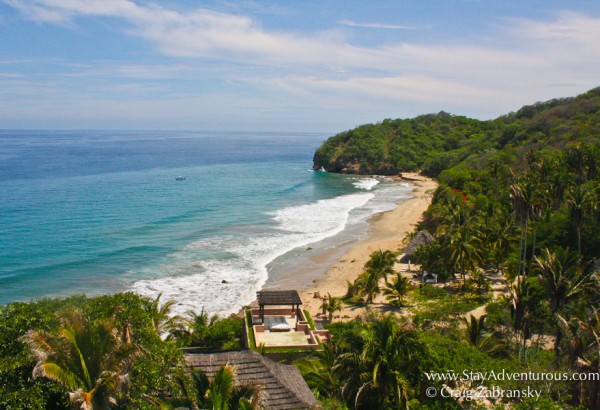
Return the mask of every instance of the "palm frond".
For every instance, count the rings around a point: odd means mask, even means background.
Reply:
[[[45,377],[58,382],[68,388],[73,390],[77,389],[85,383],[74,373],[54,362],[46,362],[36,365],[33,371],[33,377]]]
[[[56,353],[56,347],[51,336],[48,332],[42,331],[36,331],[30,330],[21,337],[20,340],[28,345],[33,356],[39,361],[44,361],[50,356]]]

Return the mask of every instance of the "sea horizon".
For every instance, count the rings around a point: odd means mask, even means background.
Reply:
[[[49,297],[60,297],[83,293],[90,295],[134,291],[152,297],[163,294],[163,300],[176,300],[175,312],[205,309],[212,313],[229,314],[255,299],[255,292],[268,283],[277,283],[277,277],[293,274],[295,267],[304,265],[313,254],[365,237],[368,217],[394,207],[398,201],[409,196],[410,186],[370,177],[330,174],[312,171],[312,154],[329,134],[311,133],[73,130],[59,131],[30,130],[0,130],[0,189],[0,238],[4,262],[0,268],[0,304]]]

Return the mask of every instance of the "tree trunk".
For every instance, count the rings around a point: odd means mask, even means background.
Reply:
[[[535,254],[536,236],[536,226],[535,219],[533,219],[532,222],[532,228],[533,232],[532,243],[531,259],[532,261]],[[530,266],[531,266],[531,262],[527,265]]]
[[[463,278],[463,290],[467,289],[466,288],[466,274],[464,268],[464,256],[462,256],[461,259],[461,274]]]
[[[562,334],[560,330],[561,329],[558,329],[555,336],[555,343],[554,347],[555,357],[557,360],[557,366],[559,366],[558,361],[558,360],[560,353],[560,347],[562,339]]]
[[[522,255],[523,239],[523,226],[521,223],[521,232],[519,240],[519,251],[518,270],[517,275],[520,275],[522,270],[521,267],[521,259]]]
[[[525,221],[524,228],[524,236],[523,234],[524,240],[523,250],[522,261],[522,270],[521,275],[525,275],[526,268],[527,254],[527,240],[528,232],[527,234],[528,226],[528,216],[527,216]]]

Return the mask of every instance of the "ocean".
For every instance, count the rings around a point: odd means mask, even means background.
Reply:
[[[314,255],[366,237],[368,217],[391,208],[410,195],[410,185],[381,179],[311,171],[313,152],[329,135],[302,133],[233,133],[133,131],[0,131],[0,304],[83,293],[91,295],[131,291],[154,297],[162,293],[162,300],[176,300],[175,312],[205,309],[211,313],[226,314],[234,312],[255,299],[255,292],[267,284],[276,287],[280,278],[293,276],[298,268],[308,265]],[[310,285],[298,277],[298,287]]]

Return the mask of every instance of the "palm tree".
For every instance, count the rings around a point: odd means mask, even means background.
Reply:
[[[362,357],[359,347],[352,349],[344,349],[344,351],[339,353],[335,360],[335,364],[333,369],[335,374],[339,377],[341,385],[341,395],[343,400],[347,403],[352,403],[352,408],[359,409],[358,402],[361,397],[370,385],[371,376]]]
[[[379,283],[382,278],[386,279],[388,274],[392,274],[394,272],[393,265],[395,261],[395,257],[394,253],[388,250],[384,251],[379,250],[372,253],[370,258],[365,265],[365,270],[359,277],[356,282],[356,286],[361,294],[366,297],[366,303],[368,304],[373,303],[373,299],[380,291]]]
[[[120,334],[115,324],[115,314],[101,320],[91,320],[78,309],[64,310],[58,314],[60,325],[58,333],[54,334],[44,331],[29,331],[21,338],[29,347],[37,362],[33,372],[33,377],[46,377],[59,383],[69,390],[69,399],[73,406],[83,410],[106,409],[118,404],[116,398],[120,390],[127,383],[128,372],[139,352],[138,348],[128,340],[128,336]]]
[[[465,339],[469,344],[477,348],[478,350],[483,351],[491,355],[495,355],[508,356],[508,345],[494,332],[486,334],[486,323],[487,315],[483,315],[478,318],[470,314],[468,318],[462,318],[466,326]]]
[[[478,318],[472,315],[469,315],[468,319],[466,318],[463,319],[467,327],[466,328],[467,341],[472,345],[479,348],[483,339],[484,332],[485,326],[485,321],[488,315],[483,315]]]
[[[442,236],[448,234],[449,232],[467,224],[469,217],[469,210],[464,200],[453,191],[449,190],[441,202],[439,207],[434,209],[435,214],[441,221],[436,232],[436,236]]]
[[[366,301],[367,305],[372,304],[375,296],[380,292],[380,288],[379,284],[380,280],[380,276],[376,272],[372,272],[366,271],[359,276],[356,281],[356,285],[361,295],[366,297]]]
[[[598,175],[598,167],[600,164],[600,148],[596,145],[589,144],[585,144],[582,148],[583,148],[587,169],[587,181],[591,181],[595,179]]]
[[[204,395],[209,383],[208,379],[202,371],[191,370],[191,385],[187,384],[188,376],[183,368],[179,368],[174,375],[174,380],[181,390],[182,397],[171,397],[167,399],[160,399],[149,396],[145,396],[146,400],[153,404],[158,410],[181,410],[186,409],[195,410],[199,410],[198,403],[204,403]],[[202,393],[200,396],[198,392]]]
[[[583,183],[585,176],[585,154],[580,143],[576,145],[571,147],[564,152],[563,156],[565,163],[570,171],[574,175],[576,183]]]
[[[569,323],[562,315],[558,314],[557,319],[558,324],[565,338],[566,352],[567,359],[569,366],[578,371],[582,371],[582,368],[577,369],[577,367],[581,367],[585,365],[586,360],[585,355],[587,349],[589,345],[595,342],[594,338],[590,338],[591,334],[587,330],[587,325],[576,318],[571,320]]]
[[[337,351],[333,344],[324,344],[322,351],[314,353],[311,357],[299,360],[294,363],[300,370],[303,376],[310,388],[317,392],[318,396],[326,398],[331,397],[342,400],[342,384],[336,368],[337,362]]]
[[[511,251],[515,238],[513,232],[513,223],[508,218],[503,220],[496,220],[492,223],[489,226],[486,233],[485,243],[490,246],[492,253],[492,258],[497,271],[500,272],[502,266],[505,261],[507,254]]]
[[[527,340],[531,337],[532,307],[530,300],[532,290],[526,276],[519,275],[509,287],[509,295],[508,300],[509,304],[509,308],[512,324],[516,337],[516,344],[521,346],[524,360],[525,358]]]
[[[236,384],[235,379],[235,369],[229,365],[225,365],[217,371],[208,385],[204,395],[207,401],[208,408],[215,410],[262,409],[262,389],[252,385],[244,385]]]
[[[535,187],[537,186],[529,181],[518,181],[511,186],[510,193],[513,203],[513,208],[515,216],[521,227],[521,233],[519,245],[519,274],[524,275],[526,271],[527,261],[528,233],[528,225],[532,215],[532,211],[535,194]]]
[[[409,327],[406,322],[401,322],[392,314],[383,316],[371,316],[368,321],[369,325],[361,331],[360,335],[364,342],[364,346],[361,354],[369,379],[364,381],[357,393],[355,402],[360,403],[363,392],[374,392],[375,408],[383,408],[387,400],[391,408],[407,407],[410,381],[420,377],[419,370],[415,368],[423,357],[423,347],[415,331]]]
[[[386,278],[388,274],[393,273],[393,265],[395,261],[395,256],[393,252],[389,250],[383,251],[379,250],[372,253],[369,260],[365,265],[366,272],[374,274],[380,278]]]
[[[329,293],[328,292],[326,301],[324,303],[326,306],[325,310],[328,312],[328,319],[331,323],[332,322],[334,313],[342,310],[343,306],[341,298],[335,297],[334,297]]]
[[[580,254],[558,247],[554,253],[547,248],[543,251],[540,258],[535,257],[535,261],[539,276],[541,282],[545,287],[552,312],[557,313],[565,304],[598,286],[598,281],[593,270],[589,268],[589,264],[582,264]]]
[[[218,410],[254,410],[264,408],[263,388],[252,384],[236,384],[235,368],[227,364],[217,370],[212,379],[208,378],[204,372],[197,370],[191,370],[191,386],[186,382],[187,377],[181,368],[175,379],[181,390],[183,398],[173,398],[166,400],[159,400],[148,397],[148,400],[162,410],[185,409],[197,410],[200,408]]]
[[[559,247],[553,252],[546,248],[542,253],[541,258],[535,257],[536,266],[540,281],[545,289],[552,313],[556,316],[565,305],[571,301],[593,290],[598,288],[598,280],[593,270],[589,268],[589,264],[582,264],[579,253],[569,251]],[[555,348],[555,352],[558,358],[560,350],[561,337],[562,333],[559,326],[556,331]]]
[[[168,335],[174,330],[180,327],[182,323],[182,318],[177,315],[173,315],[172,308],[175,304],[175,301],[168,301],[161,305],[160,300],[162,293],[158,293],[160,294],[145,307],[150,316],[153,327],[159,336]]]
[[[341,298],[343,299],[345,303],[351,303],[356,301],[357,297],[359,297],[360,293],[359,284],[357,279],[353,282],[346,280],[346,287],[347,289],[345,295]]]
[[[199,314],[191,310],[187,312],[187,317],[183,319],[179,319],[175,321],[175,325],[170,332],[171,336],[184,346],[197,346],[204,347],[206,341],[205,339],[210,327],[218,321],[218,316],[216,315],[211,316],[202,308]]]
[[[328,367],[335,378],[336,384],[340,390],[336,390],[349,407],[354,409],[389,408],[405,408],[411,393],[410,389],[422,380],[422,367],[427,366],[425,348],[409,321],[399,320],[394,314],[380,315],[370,312],[361,323],[353,322],[352,331],[343,333],[335,338],[336,354],[332,366]]]
[[[404,303],[404,298],[408,292],[410,288],[410,281],[399,273],[397,273],[391,282],[386,280],[386,287],[383,291],[384,295],[386,295],[386,299],[394,306],[401,307]]]
[[[574,319],[569,322],[560,315],[557,315],[558,319],[558,323],[564,336],[566,348],[566,354],[569,366],[573,372],[582,373],[590,373],[600,371],[600,311],[596,311],[591,323],[584,322],[578,319]],[[576,406],[584,404],[586,393],[588,397],[587,408],[597,408],[600,403],[600,380],[589,380],[585,382],[580,381],[572,384],[572,397]]]
[[[481,240],[472,234],[471,229],[467,226],[463,226],[453,232],[450,238],[450,243],[452,247],[452,251],[450,256],[452,264],[458,269],[463,279],[463,289],[466,288],[466,274],[467,270],[473,270],[481,260],[481,250],[482,244]]]
[[[234,384],[234,370],[229,366],[227,365],[220,368],[215,374],[213,379],[210,383],[206,392],[205,391],[205,396],[212,405],[213,410],[228,410],[228,405],[232,395]]]
[[[322,315],[325,315],[327,313],[328,303],[327,297],[322,299],[322,304],[320,306]]]
[[[592,193],[588,190],[579,185],[574,185],[569,191],[567,195],[567,201],[569,205],[571,222],[575,230],[576,236],[577,251],[581,254],[581,229],[584,218],[584,211],[592,205]]]
[[[548,186],[548,191],[549,197],[551,201],[551,207],[554,211],[558,210],[562,203],[564,199],[565,193],[571,181],[568,175],[560,169],[559,163],[553,164],[553,171],[549,177]]]

